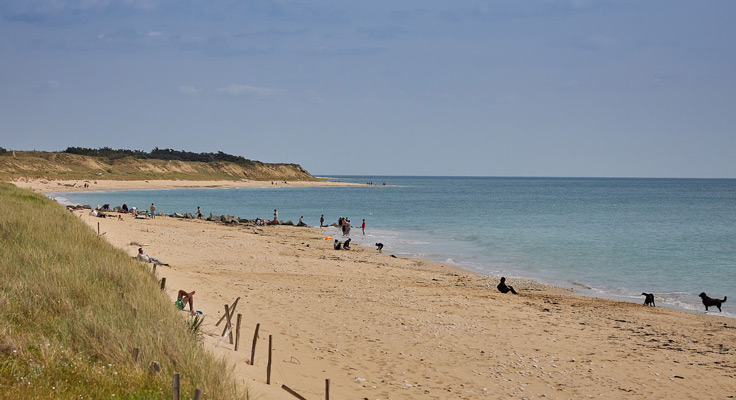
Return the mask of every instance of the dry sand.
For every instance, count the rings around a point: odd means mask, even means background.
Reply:
[[[566,291],[512,278],[508,281],[520,291],[520,295],[502,294],[495,289],[497,278],[478,275],[440,264],[377,253],[375,249],[357,247],[350,251],[335,251],[320,228],[228,226],[204,221],[160,217],[152,220],[99,219],[77,211],[96,230],[97,224],[110,242],[133,256],[138,248],[130,242],[144,243],[146,252],[172,265],[156,269],[159,277],[167,277],[166,291],[174,300],[177,289],[196,290],[195,307],[207,316],[203,326],[206,347],[232,361],[238,381],[248,388],[251,399],[295,399],[280,387],[283,383],[309,399],[324,399],[325,379],[330,379],[332,399],[419,399],[538,398],[561,399],[600,398],[697,398],[720,399],[736,397],[736,320],[722,317],[573,295]],[[239,351],[227,341],[219,345],[223,326],[215,327],[227,304],[241,297],[236,311],[243,314]],[[273,337],[272,385],[265,385],[268,335]],[[261,325],[254,366],[248,364],[255,324]]]
[[[365,186],[360,184],[328,181],[273,181],[250,181],[244,180],[222,181],[204,181],[170,180],[127,181],[109,180],[56,180],[34,179],[19,179],[10,182],[19,187],[43,193],[94,190],[157,189],[192,188],[226,188],[249,187],[294,186]],[[89,184],[89,188],[83,188],[85,183]]]

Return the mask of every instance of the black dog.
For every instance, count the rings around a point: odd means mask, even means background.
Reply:
[[[642,293],[645,297],[644,305],[646,306],[650,306],[655,307],[654,296],[652,293]]]
[[[383,243],[377,243],[375,244],[377,248],[378,252],[381,253],[384,246]]]
[[[727,296],[724,296],[724,299],[714,299],[707,296],[705,292],[703,292],[698,296],[701,297],[703,303],[707,312],[709,306],[714,306],[718,308],[720,313],[721,311],[721,304],[727,300]]]

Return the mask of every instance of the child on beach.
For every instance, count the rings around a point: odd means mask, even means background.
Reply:
[[[333,248],[335,250],[341,250],[342,248],[342,244],[338,241],[340,240],[335,239],[335,242]]]
[[[513,294],[517,294],[517,293],[512,286],[507,286],[505,282],[506,278],[505,277],[501,277],[500,282],[497,287],[498,290],[502,293],[508,293],[509,291]]]

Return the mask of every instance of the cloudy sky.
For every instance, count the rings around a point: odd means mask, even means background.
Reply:
[[[222,151],[262,161],[298,163],[314,174],[660,177],[736,177],[736,1],[635,1],[550,0],[458,1],[408,0],[404,1],[154,0],[5,0],[0,3],[0,146],[10,149],[58,151],[70,146],[140,149],[169,148],[198,152]]]

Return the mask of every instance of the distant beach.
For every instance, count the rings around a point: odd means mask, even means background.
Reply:
[[[159,189],[196,188],[229,188],[252,187],[270,187],[284,185],[303,187],[328,186],[357,186],[357,183],[332,182],[328,180],[320,181],[254,181],[244,180],[222,181],[161,180],[147,180],[143,181],[131,180],[58,180],[36,179],[20,179],[10,182],[19,187],[29,189],[40,193],[111,190]],[[83,185],[87,183],[87,188]]]

